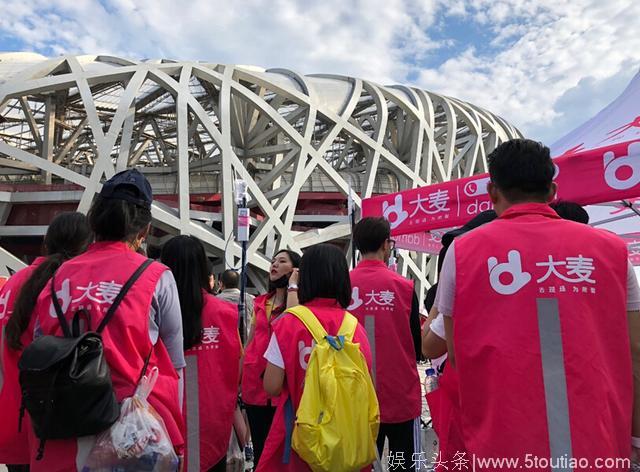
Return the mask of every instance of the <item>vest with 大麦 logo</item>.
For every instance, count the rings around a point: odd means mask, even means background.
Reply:
[[[456,283],[453,317],[454,345],[458,377],[463,435],[467,451],[479,458],[512,458],[524,461],[526,457],[574,459],[593,462],[597,458],[629,457],[633,396],[632,369],[626,311],[627,287],[627,248],[623,241],[613,234],[559,218],[551,208],[543,204],[519,204],[505,211],[500,218],[457,239],[455,243]],[[526,467],[540,471],[551,470],[543,464],[539,467]]]
[[[400,423],[416,418],[421,414],[421,387],[416,365],[416,355],[410,325],[410,320],[413,292],[413,283],[389,269],[382,261],[362,260],[350,273],[352,289],[352,301],[349,310],[365,328],[371,348],[373,361],[373,376],[380,407],[381,423]]]
[[[241,347],[238,329],[238,310],[237,306],[219,299],[209,294],[205,294],[202,315],[203,338],[201,342],[185,352],[186,363],[185,374],[185,392],[184,411],[186,427],[187,449],[186,457],[187,463],[185,470],[195,470],[208,471],[226,456],[237,401]]]
[[[158,366],[159,376],[148,400],[163,420],[173,444],[179,453],[184,444],[182,432],[184,426],[178,394],[178,376],[166,348],[159,338],[154,346],[149,335],[149,315],[152,298],[158,281],[168,267],[156,262],[145,270],[123,299],[114,316],[102,333],[105,355],[110,369],[113,385],[118,401],[133,395],[147,355],[151,352],[148,369]],[[95,330],[123,285],[146,258],[129,249],[124,242],[99,242],[91,245],[87,252],[64,263],[55,274],[55,290],[68,322],[78,310],[83,308],[89,312],[89,330]],[[45,471],[81,469],[80,459],[81,451],[75,451],[78,445],[76,440],[47,441],[43,459],[36,462],[37,470]],[[40,295],[34,313],[37,318],[42,335],[63,335],[51,299],[51,289],[49,283]]]
[[[22,431],[18,432],[19,413],[22,400],[19,378],[19,371],[17,366],[22,350],[16,351],[9,348],[6,342],[5,330],[8,322],[12,315],[15,303],[22,288],[29,279],[35,270],[46,258],[40,256],[30,265],[22,269],[9,278],[0,291],[0,350],[0,418],[0,463],[13,464],[25,464],[29,462],[29,447],[27,431],[30,426],[28,416],[23,418]],[[20,339],[23,348],[32,343],[34,322],[33,317],[28,327],[24,332]]]

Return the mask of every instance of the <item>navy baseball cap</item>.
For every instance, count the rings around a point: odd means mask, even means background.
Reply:
[[[102,198],[109,199],[123,200],[144,208],[150,209],[153,198],[151,186],[147,179],[136,169],[129,169],[118,173],[104,183],[100,195]]]

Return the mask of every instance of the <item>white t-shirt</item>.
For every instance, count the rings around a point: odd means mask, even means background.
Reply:
[[[267,361],[274,365],[283,369],[285,368],[284,360],[278,343],[276,338],[275,333],[272,333],[269,343],[265,352],[263,356]]]
[[[446,339],[444,325],[444,318],[442,313],[438,313],[438,315],[434,319],[429,326],[429,330],[435,334],[435,335],[444,340]],[[446,353],[441,356],[435,359],[430,359],[431,365],[436,371],[440,371],[440,367],[448,357]]]
[[[447,316],[452,316],[455,296],[456,280],[455,241],[453,241],[446,253],[441,272],[435,302],[439,312]],[[632,265],[628,261],[627,280],[627,311],[636,311],[640,310],[640,288]]]
[[[431,323],[428,329],[442,339],[445,339],[444,316],[440,311],[435,319]]]

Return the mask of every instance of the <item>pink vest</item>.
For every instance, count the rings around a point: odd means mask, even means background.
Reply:
[[[270,399],[272,405],[276,406],[278,398],[269,398],[264,390],[263,383],[263,376],[267,363],[263,356],[267,348],[272,333],[271,320],[271,312],[267,308],[267,303],[269,299],[274,294],[268,293],[257,297],[254,301],[254,310],[255,318],[254,337],[246,347],[243,363],[241,387],[242,395],[242,401],[250,405],[260,405],[265,406]]]
[[[151,350],[149,369],[158,366],[160,375],[148,400],[163,419],[172,441],[179,453],[184,445],[182,431],[184,426],[178,395],[178,376],[165,347],[161,340],[152,345],[149,335],[149,310],[157,282],[167,268],[159,263],[153,263],[146,270],[123,299],[115,315],[102,333],[106,358],[110,368],[114,388],[119,401],[133,394],[146,357]],[[70,321],[77,310],[83,307],[90,312],[90,329],[96,329],[120,288],[140,265],[145,261],[144,257],[130,250],[123,242],[101,242],[92,244],[87,252],[62,264],[55,276],[55,287],[63,310]],[[75,470],[81,466],[83,451],[76,451],[78,440],[47,441],[43,459],[32,464],[32,470],[42,470],[47,472]],[[39,297],[35,312],[43,335],[49,334],[62,335],[51,301],[50,285],[47,285]]]
[[[278,406],[256,472],[305,472],[311,470],[306,463],[299,458],[296,453],[292,450],[289,464],[282,464],[285,440],[285,399],[291,395],[294,412],[298,407],[303,389],[304,379],[313,344],[313,338],[304,325],[292,315],[286,313],[273,322],[273,328],[285,365],[285,383],[282,396],[283,400]],[[329,334],[337,334],[344,317],[345,310],[338,305],[335,300],[323,299],[315,299],[305,305],[312,311]],[[360,349],[368,363],[371,367],[371,354],[366,334],[362,326],[358,326],[353,341],[360,343]]]
[[[415,418],[421,415],[421,389],[416,363],[416,355],[410,325],[410,317],[413,292],[413,283],[389,269],[380,261],[362,260],[350,274],[352,289],[352,303],[348,310],[354,314],[365,328],[371,348],[373,360],[373,377],[380,406],[381,423],[401,423]]]
[[[0,439],[0,463],[7,464],[29,464],[29,447],[27,431],[30,427],[28,417],[23,418],[21,432],[18,432],[19,414],[21,403],[21,393],[19,381],[19,372],[17,364],[22,352],[10,349],[5,343],[5,328],[13,312],[13,307],[24,284],[30,277],[36,268],[46,259],[40,256],[29,266],[15,273],[6,283],[0,292],[0,327],[2,331],[0,339],[1,358],[0,389]],[[22,346],[26,347],[33,340],[33,321],[21,337]]]
[[[185,352],[187,366],[185,370],[185,397],[184,412],[186,425],[187,451],[186,455],[187,463],[185,470],[194,470],[207,471],[226,456],[237,400],[241,346],[238,330],[238,307],[206,293],[202,313],[203,341]]]
[[[629,458],[633,396],[632,371],[626,313],[627,285],[627,248],[616,235],[561,219],[545,204],[524,204],[514,206],[503,213],[500,218],[457,239],[455,243],[456,267],[455,305],[453,310],[454,340],[464,441],[468,452],[482,458],[496,457],[525,460],[526,456],[555,460],[550,464],[562,468],[561,458],[587,461],[595,467],[595,458]],[[549,471],[547,462],[527,470]]]

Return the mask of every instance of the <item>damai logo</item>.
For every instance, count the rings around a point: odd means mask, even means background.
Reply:
[[[612,188],[618,190],[626,190],[631,188],[640,183],[640,142],[634,142],[628,146],[627,155],[616,158],[614,153],[610,151],[603,154],[605,174],[604,175],[606,183]]]
[[[470,181],[465,184],[463,191],[467,196],[472,197],[487,194],[487,184],[491,179],[488,177]]]
[[[403,202],[402,195],[399,194],[395,196],[394,204],[392,205],[386,201],[383,202],[383,217],[389,221],[391,229],[397,228],[402,222],[406,220],[409,216],[408,212],[403,208]],[[393,218],[390,217],[394,214]]]
[[[511,250],[508,254],[507,262],[499,263],[497,257],[488,257],[488,263],[489,277],[492,288],[498,293],[502,295],[511,295],[516,293],[528,283],[531,281],[532,277],[530,273],[523,271],[520,252],[516,250]]]

